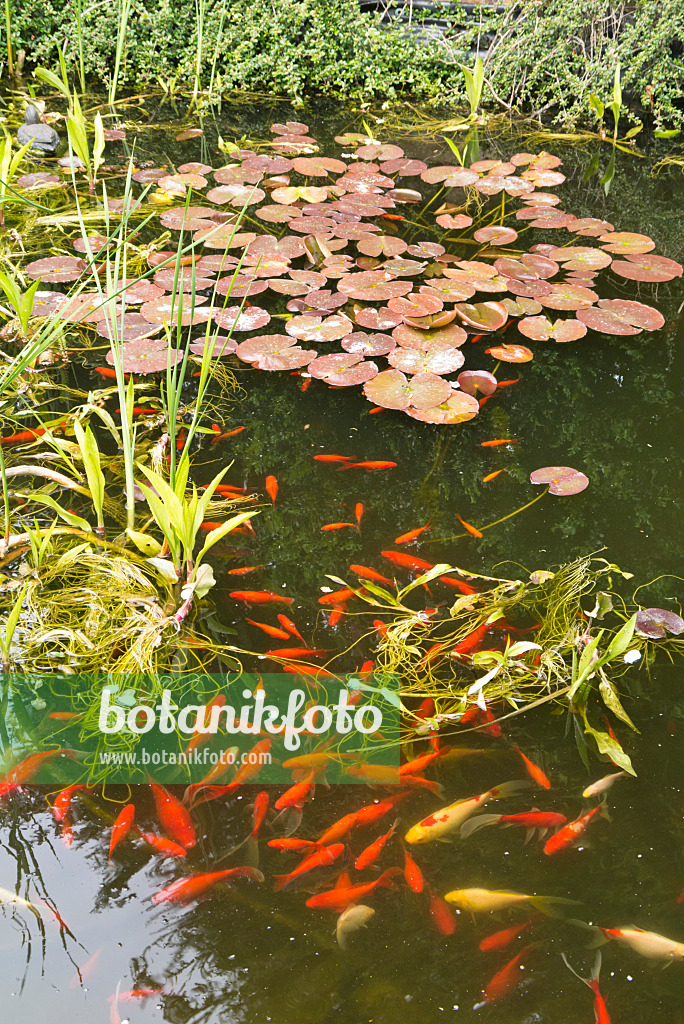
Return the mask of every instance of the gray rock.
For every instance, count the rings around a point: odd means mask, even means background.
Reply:
[[[60,144],[60,136],[52,127],[41,122],[38,111],[33,105],[29,105],[26,109],[24,122],[17,131],[17,139],[21,146],[31,142],[31,149],[45,153],[53,153]]]

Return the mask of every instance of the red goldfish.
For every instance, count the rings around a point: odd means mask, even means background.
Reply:
[[[175,841],[187,849],[193,847],[197,841],[194,827],[189,812],[178,799],[161,786],[151,782],[151,787],[155,801],[157,817],[165,832]]]
[[[585,978],[578,974],[572,967],[563,953],[561,955],[567,967],[576,977],[590,988],[594,995],[594,1004],[595,1024],[611,1024],[611,1020],[607,1008],[605,1001],[599,989],[599,979],[601,964],[601,952],[598,950],[596,956],[595,964],[590,978]]]
[[[336,605],[347,601],[355,596],[355,591],[349,588],[326,594],[317,600],[320,605]]]
[[[456,517],[469,534],[477,538],[483,538],[483,533],[469,523],[462,519],[460,515],[456,514]]]
[[[275,657],[285,659],[290,661],[306,657],[322,657],[328,653],[328,649],[312,649],[305,647],[294,647],[290,648],[282,648],[274,649],[264,652],[266,657]]]
[[[312,767],[304,778],[292,786],[275,802],[275,810],[282,810],[291,806],[300,806],[306,799],[312,789],[314,783],[315,773]]]
[[[594,817],[603,815],[608,817],[605,803],[602,803],[577,819],[569,823],[548,839],[543,848],[543,852],[550,856],[568,849],[574,845],[581,837]]]
[[[551,789],[551,782],[542,770],[528,758],[516,745],[512,745],[512,749],[520,756],[530,777],[539,785],[543,788],[547,789]]]
[[[399,819],[397,819],[386,833],[380,836],[372,843],[364,849],[360,855],[355,860],[354,866],[358,871],[375,864],[386,844],[392,837],[399,823]]]
[[[508,815],[480,815],[464,823],[461,829],[461,838],[465,838],[485,827],[496,824],[509,825],[519,825],[528,829],[543,829],[554,828],[567,822],[566,816],[555,812],[530,811],[518,814]]]
[[[374,569],[362,565],[354,564],[350,564],[350,570],[360,577],[379,582],[383,582],[392,585],[393,581],[382,575]]]
[[[351,463],[341,466],[339,471],[345,470],[351,468],[364,468],[370,471],[375,471],[397,467],[397,463],[390,461],[365,461],[363,462]]]
[[[217,883],[236,877],[246,877],[263,883],[264,879],[263,873],[252,867],[237,867],[214,872],[194,874],[177,880],[154,894],[151,898],[154,903],[171,902],[187,903],[197,899]]]
[[[311,851],[322,847],[318,843],[296,838],[286,838],[270,839],[267,844],[268,846],[281,851],[294,851],[299,852],[305,850]]]
[[[508,928],[500,930],[484,938],[479,945],[480,950],[485,952],[494,951],[498,951],[508,947],[513,940],[534,923],[544,916],[538,913],[533,915],[520,925],[514,925]]]
[[[335,531],[344,528],[348,527],[354,529],[358,528],[355,524],[344,522],[335,522],[337,523],[325,524],[320,528],[322,532],[331,531]]]
[[[123,840],[130,830],[135,816],[135,805],[129,804],[122,809],[117,817],[112,828],[109,850],[109,860],[111,860],[112,854],[116,846]]]
[[[397,545],[411,542],[418,538],[422,533],[431,528],[429,521],[425,526],[418,528],[412,530],[395,538],[394,543]]]
[[[267,492],[271,498],[273,506],[275,504],[279,488],[277,480],[275,476],[271,475],[266,477],[265,485]]]
[[[314,461],[318,461],[327,463],[346,462],[352,462],[354,457],[343,456],[331,454],[321,454],[313,457]]]
[[[403,848],[404,858],[404,876],[409,889],[415,893],[420,893],[423,889],[425,884],[422,872],[418,865],[405,848]]]
[[[158,836],[153,833],[147,832],[137,829],[139,835],[158,855],[165,857],[184,857],[188,854],[185,848],[171,840]]]
[[[401,869],[394,867],[386,870],[374,881],[331,890],[313,895],[306,902],[306,906],[313,908],[321,908],[332,909],[339,913],[346,909],[351,903],[357,904],[368,894],[378,887],[396,888],[391,879],[397,874],[401,873]]]
[[[252,566],[235,568],[227,571],[227,575],[244,575],[251,572],[263,569],[266,567],[263,565],[258,566]]]
[[[53,815],[56,821],[63,821],[69,811],[74,793],[81,789],[89,788],[83,784],[74,784],[64,789],[58,793],[53,802],[51,807]]]
[[[400,796],[392,799],[368,805],[346,815],[331,826],[320,836],[318,842],[324,844],[340,838],[356,827],[373,823],[392,810]]]
[[[265,790],[256,795],[253,807],[252,814],[252,830],[250,834],[250,839],[256,840],[258,836],[259,830],[265,819],[269,806],[269,794]]]
[[[420,570],[426,571],[434,567],[434,564],[418,558],[407,555],[401,552],[387,551],[382,551],[381,555],[396,565],[414,571]]]
[[[45,762],[59,756],[66,756],[73,760],[77,759],[78,753],[70,749],[56,749],[29,755],[7,772],[0,780],[0,799],[22,784],[29,781],[38,773]]]
[[[498,439],[494,440],[486,441],[481,443],[481,446],[486,447],[491,447],[498,446],[506,444],[517,443],[519,439]]]
[[[249,604],[286,603],[288,606],[293,604],[294,599],[283,595],[276,594],[270,591],[235,591],[230,593],[229,596],[236,600]]]
[[[364,512],[364,508],[362,503],[357,503],[355,507],[355,515],[357,522],[359,526]]]
[[[290,633],[266,623],[264,623],[246,618],[245,621],[258,628],[271,637],[275,639],[289,639]]]
[[[457,920],[446,902],[439,896],[430,889],[430,915],[438,931],[444,935],[449,935],[453,934],[456,928]]]
[[[289,874],[273,876],[277,879],[275,890],[279,891],[285,888],[295,879],[315,869],[332,865],[344,853],[344,844],[338,843],[328,846],[321,846],[307,857]]]
[[[522,980],[521,966],[522,962],[532,950],[536,948],[536,944],[531,944],[522,950],[494,975],[484,990],[484,999],[482,1003],[476,1005],[476,1009],[502,998],[518,987]]]

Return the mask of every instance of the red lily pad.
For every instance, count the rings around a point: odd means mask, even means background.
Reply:
[[[637,334],[644,330],[658,330],[664,325],[664,318],[660,312],[644,304],[628,300],[620,299],[615,300],[601,299],[598,304],[599,308],[593,307],[578,310],[576,318],[587,326],[601,333],[625,335]]]
[[[59,177],[55,174],[47,172],[35,172],[20,176],[16,182],[18,187],[28,189],[52,187],[61,184]]]
[[[322,379],[331,374],[337,374],[361,362],[363,357],[357,354],[344,352],[335,354],[320,356],[313,360],[308,367],[308,371],[313,378]]]
[[[610,222],[594,218],[580,218],[573,223],[573,233],[590,237],[599,237],[604,234],[613,230],[614,226]]]
[[[412,292],[408,296],[390,299],[388,303],[388,308],[404,317],[409,316],[417,316],[419,317],[440,312],[443,307],[443,303],[441,299],[435,296]]]
[[[37,290],[34,296],[31,313],[33,317],[48,316],[55,312],[67,300],[67,296],[62,293],[49,290]]]
[[[580,310],[590,307],[598,298],[598,293],[570,281],[568,282],[554,282],[551,293],[545,296],[538,296],[543,307],[559,310]]]
[[[346,352],[358,354],[365,356],[375,356],[388,355],[396,346],[396,340],[390,335],[379,333],[368,335],[363,332],[354,332],[341,340],[341,346]]]
[[[557,319],[554,324],[545,316],[527,317],[519,322],[518,327],[521,333],[532,340],[541,341],[552,339],[558,342],[568,342],[576,340],[586,335],[587,328],[581,321],[574,319]]]
[[[242,170],[253,171],[259,171],[271,175],[286,173],[293,169],[293,161],[285,157],[279,155],[275,156],[268,154],[253,154],[242,162]]]
[[[428,285],[422,285],[419,289],[421,293],[436,295],[446,302],[461,302],[473,296],[476,290],[475,286],[468,281],[456,280],[449,277],[440,277],[438,278],[431,278]]]
[[[70,256],[53,256],[39,259],[31,262],[24,269],[25,274],[33,280],[39,279],[50,283],[63,282],[68,282],[76,280],[82,275],[87,266],[85,261],[79,258]]]
[[[142,374],[160,372],[166,370],[169,364],[175,365],[182,360],[183,354],[180,350],[168,349],[165,340],[160,347],[158,339],[147,338],[122,345],[120,351],[124,372]],[[111,349],[107,354],[106,360],[110,365],[114,365],[114,354]]]
[[[246,296],[250,297],[261,293],[269,288],[269,282],[265,280],[256,280],[253,274],[237,274],[219,279],[216,285],[216,292],[221,295],[229,296],[232,298],[242,298]]]
[[[518,233],[513,228],[497,225],[492,225],[475,230],[473,237],[479,242],[486,243],[492,245],[502,245],[509,244],[517,239]]]
[[[481,331],[497,331],[505,325],[508,319],[508,312],[502,303],[494,301],[487,301],[475,304],[467,303],[460,303],[455,306],[458,315],[465,322]]]
[[[187,293],[194,291],[204,291],[213,287],[215,283],[213,278],[197,274],[194,267],[180,267],[176,278],[176,269],[172,266],[156,272],[154,276],[154,284],[163,291],[170,291],[174,289],[174,281],[176,289]]]
[[[270,130],[276,134],[297,134],[304,135],[308,133],[310,129],[306,124],[299,122],[289,121],[285,123],[275,123],[271,125]]]
[[[494,347],[485,351],[497,360],[514,363],[524,363],[533,360],[533,354],[531,350],[524,346],[516,344],[505,344],[500,346]]]
[[[483,370],[465,370],[457,378],[461,391],[468,395],[475,397],[478,392],[484,396],[488,396],[494,393],[498,386],[497,380],[490,372]]]
[[[381,372],[371,381],[366,383],[363,389],[365,397],[375,405],[391,409],[407,409],[410,404],[410,396],[407,389],[408,385],[407,379],[403,373],[394,369]]]
[[[102,319],[97,322],[97,334],[111,341],[115,338],[119,342],[125,343],[153,337],[161,332],[163,325],[147,323],[140,314],[130,313],[124,317],[124,325],[122,331],[120,316],[117,312],[115,325],[108,319]],[[166,347],[166,338],[158,339],[160,347]],[[104,309],[100,312],[104,313]]]
[[[369,238],[363,238],[358,241],[357,247],[360,252],[371,257],[377,257],[384,255],[388,257],[392,257],[400,255],[407,250],[407,243],[402,239],[394,236],[384,235],[380,235]]]
[[[208,340],[201,338],[192,342],[189,347],[192,352],[202,356],[207,347],[210,349],[212,358],[217,358],[229,355],[237,350],[237,343],[234,339],[224,335],[211,335]]]
[[[327,342],[340,339],[353,332],[353,325],[350,319],[342,314],[335,314],[326,318],[304,314],[300,316],[296,316],[287,322],[285,329],[288,335],[307,341]]]
[[[82,292],[77,295],[68,298],[55,310],[55,316],[60,319],[74,323],[96,323],[103,318],[103,297],[97,292]]]
[[[445,165],[429,168],[421,174],[421,180],[429,184],[444,183],[444,187],[467,187],[473,185],[479,181],[479,175],[474,171],[454,165],[451,166]]]
[[[406,177],[417,176],[427,169],[427,165],[421,160],[402,157],[385,161],[379,166],[383,174],[391,175],[395,174],[399,177]]]
[[[613,261],[612,268],[618,275],[631,280],[654,282],[664,282],[682,276],[683,269],[680,263],[662,256],[641,254],[626,254],[626,261]]]
[[[662,639],[666,637],[667,632],[679,636],[684,630],[684,619],[675,613],[668,610],[656,608],[641,609],[636,616],[636,632],[650,639]]]
[[[429,373],[439,375],[449,374],[461,368],[465,361],[463,353],[459,350],[443,343],[433,342],[428,349],[413,349],[398,347],[388,353],[388,362],[395,368],[409,374]]]
[[[307,177],[326,177],[332,174],[339,174],[343,173],[347,170],[347,166],[343,161],[324,157],[301,157],[293,159],[294,170]]]
[[[385,161],[394,160],[404,157],[404,152],[399,146],[388,144],[384,144],[377,142],[373,142],[368,144],[360,146],[356,151],[356,156],[366,161]]]
[[[456,316],[455,310],[442,310],[433,314],[429,314],[422,316],[404,316],[403,320],[406,325],[419,329],[431,330],[446,326],[453,322]]]
[[[404,295],[412,290],[411,282],[393,280],[383,271],[366,271],[347,275],[340,281],[338,287],[340,291],[352,298],[364,301],[384,301]]]
[[[445,247],[439,244],[425,241],[409,245],[407,250],[410,255],[426,258],[438,258],[446,252]]]
[[[602,248],[609,252],[620,254],[642,254],[650,252],[655,248],[655,244],[650,237],[641,234],[625,232],[609,232],[599,236],[599,241],[604,243]]]
[[[201,297],[195,297],[195,304],[193,308],[189,300],[183,301],[181,310],[180,296],[168,297],[150,301],[143,304],[140,311],[142,315],[148,322],[158,324],[166,324],[170,326],[176,326],[180,323],[183,327],[205,322],[211,318],[213,312],[212,307],[204,308],[201,304],[207,301]]]
[[[448,345],[453,348],[459,348],[467,339],[467,334],[461,327],[451,324],[444,327],[429,331],[413,328],[405,324],[401,324],[392,331],[392,335],[399,345],[405,348],[419,350],[428,348],[436,342]]]
[[[376,309],[370,307],[366,307],[355,312],[354,317],[357,324],[370,330],[380,331],[380,332],[394,328],[401,323],[402,317],[392,312],[387,306]]]
[[[436,217],[436,222],[439,226],[449,230],[456,230],[466,228],[472,225],[473,221],[472,217],[464,214],[450,215],[452,214],[441,214]]]
[[[271,317],[267,311],[261,308],[253,306],[245,306],[241,309],[237,306],[230,306],[214,312],[214,321],[220,326],[229,331],[241,332],[255,330],[267,325],[270,321]]]
[[[300,210],[278,205],[267,205],[259,208],[256,212],[256,216],[265,221],[272,223],[287,223],[300,216]]]
[[[158,183],[159,187],[165,191],[169,192],[179,190],[183,192],[187,191],[188,187],[199,189],[206,187],[208,180],[202,175],[195,173],[177,173],[172,175],[168,175],[161,178]]]
[[[394,277],[411,276],[415,276],[421,273],[426,267],[426,263],[413,260],[394,258],[382,264],[381,269]]]
[[[508,298],[503,299],[502,303],[508,311],[510,317],[534,316],[541,312],[542,307],[540,303],[535,299],[523,297],[516,297],[516,302]]]
[[[151,167],[137,170],[133,172],[132,179],[143,184],[149,184],[158,182],[160,179],[168,174],[167,170],[160,168]]]
[[[531,484],[548,484],[550,493],[561,496],[573,495],[582,492],[588,485],[589,481],[585,474],[570,467],[546,467],[533,471],[530,475]]]
[[[190,139],[202,136],[204,133],[202,129],[198,128],[190,128],[180,131],[176,136],[176,141],[186,141]]]
[[[477,416],[480,410],[479,403],[476,398],[456,390],[449,397],[446,401],[439,405],[424,409],[411,408],[404,411],[413,418],[422,422],[451,425],[469,420]]]
[[[304,282],[298,282],[293,280],[274,278],[276,279],[270,279],[266,282],[269,288],[277,293],[292,296],[302,296],[306,295],[310,292],[311,288],[309,284]]]
[[[564,270],[587,270],[594,271],[609,266],[613,258],[603,250],[591,247],[581,246],[569,246],[554,249],[551,255],[551,259],[564,264]]]

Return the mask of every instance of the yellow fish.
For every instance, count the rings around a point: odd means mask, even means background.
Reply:
[[[528,787],[529,783],[525,781],[512,781],[493,788],[477,796],[456,802],[435,812],[411,827],[404,837],[406,842],[410,844],[420,844],[443,839],[445,835],[456,830],[466,820],[488,801],[502,798],[515,794],[518,790]]]
[[[347,947],[347,938],[361,928],[366,926],[368,921],[374,916],[375,912],[372,908],[362,904],[357,904],[348,907],[341,913],[338,919],[336,930],[336,937],[341,949],[346,951]]]
[[[651,959],[668,960],[684,960],[684,943],[673,940],[654,932],[645,931],[639,928],[624,928],[608,929],[600,928],[600,930],[607,939],[612,939],[624,943],[641,956]]]
[[[546,912],[549,905],[554,903],[571,904],[575,902],[564,898],[529,895],[506,890],[490,890],[479,888],[466,888],[449,891],[444,897],[446,901],[472,913],[483,912],[494,912],[521,903],[529,903],[542,912]]]

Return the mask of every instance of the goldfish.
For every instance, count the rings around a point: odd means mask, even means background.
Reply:
[[[365,461],[363,462],[351,463],[341,466],[338,471],[342,471],[351,468],[363,468],[369,471],[377,471],[396,467],[397,463],[390,461]]]
[[[321,454],[313,457],[314,461],[318,461],[327,463],[348,462],[353,462],[353,457],[330,454]]]
[[[36,753],[29,755],[7,772],[0,780],[0,799],[21,785],[35,777],[46,762],[60,756],[68,757],[73,760],[77,759],[79,752],[64,748]]]
[[[58,793],[53,802],[51,808],[54,817],[56,821],[60,822],[64,820],[69,811],[74,793],[81,789],[89,788],[83,784],[74,784],[64,789]]]
[[[245,621],[258,628],[272,638],[285,640],[289,639],[290,633],[266,623],[264,623],[246,618]]]
[[[347,527],[354,529],[358,528],[355,524],[344,522],[335,522],[337,523],[325,524],[320,528],[322,532],[331,531],[335,531]]]
[[[311,385],[311,378],[303,379],[300,385],[300,389],[303,393],[307,391]]]
[[[449,935],[453,934],[456,928],[457,921],[447,903],[437,894],[430,890],[429,892],[430,900],[429,907],[431,917],[438,931],[444,935]]]
[[[318,842],[324,844],[340,838],[356,827],[373,823],[392,810],[395,804],[404,794],[400,794],[392,799],[368,805],[346,815],[331,826],[319,837]]]
[[[131,412],[134,417],[142,415],[159,414],[160,410],[159,409],[143,407],[139,406],[133,406]],[[117,408],[115,413],[120,414],[121,413],[121,409]]]
[[[266,477],[265,485],[267,493],[271,497],[272,503],[275,506],[276,499],[279,489],[277,480],[275,476],[271,475]]]
[[[567,967],[576,977],[590,988],[594,995],[594,1004],[595,1024],[611,1024],[610,1018],[605,1001],[599,990],[599,979],[601,964],[601,953],[599,949],[596,955],[595,965],[589,978],[585,978],[580,975],[573,969],[564,953],[560,953]]]
[[[142,988],[138,989],[121,992],[116,996],[112,995],[108,997],[108,1002],[112,1003],[116,997],[120,1002],[126,1002],[138,999],[148,998],[154,995],[159,995],[165,991],[161,988]]]
[[[287,630],[291,634],[297,636],[304,644],[305,642],[293,621],[283,614],[276,615],[282,627]]]
[[[357,525],[359,526],[364,513],[364,508],[363,504],[359,502],[355,507],[355,517],[357,521]]]
[[[224,434],[220,435],[223,437],[230,437],[238,435],[247,428],[244,426],[240,426],[235,428],[234,428]]]
[[[111,379],[116,379],[116,370],[111,367],[93,367],[92,369],[103,377]]]
[[[498,439],[482,442],[480,446],[485,447],[493,447],[502,445],[507,444],[517,443],[520,439]]]
[[[543,852],[550,856],[568,849],[574,845],[582,836],[594,817],[602,815],[608,817],[605,804],[602,803],[577,819],[567,824],[547,840],[543,848]]]
[[[177,798],[161,786],[151,782],[151,787],[155,802],[157,815],[159,821],[167,835],[186,849],[193,847],[197,841],[194,827],[189,812]]]
[[[187,903],[199,898],[217,883],[237,877],[246,877],[259,882],[264,882],[264,875],[254,867],[245,866],[232,868],[214,872],[198,873],[176,880],[169,885],[153,894],[151,898],[154,903],[171,902]]]
[[[336,627],[345,615],[345,609],[341,607],[336,607],[330,614],[328,621],[328,625],[332,628]]]
[[[407,555],[402,552],[386,551],[382,551],[381,555],[398,566],[414,571],[420,570],[426,571],[434,567],[434,564],[418,558]]]
[[[321,657],[328,653],[328,649],[312,649],[305,647],[282,648],[274,649],[264,652],[266,657],[282,658],[289,661],[307,657]]]
[[[69,983],[69,988],[74,989],[83,984],[83,981],[89,976],[98,960],[103,948],[101,946],[86,962],[83,967],[77,968],[76,972],[72,977]]]
[[[202,744],[207,742],[211,734],[203,731],[199,726],[193,732],[185,752],[189,752]],[[226,706],[226,697],[222,694],[218,694],[207,704],[202,723],[209,722],[213,708]]]
[[[456,587],[462,594],[466,595],[478,593],[478,589],[460,580],[459,580],[449,576],[442,576],[438,578],[440,582],[446,585]]]
[[[684,961],[684,943],[670,939],[658,933],[646,931],[635,927],[620,927],[611,929],[599,928],[599,930],[607,940],[619,941],[630,947],[633,951],[648,959],[652,959],[672,961]]]
[[[405,848],[403,848],[404,858],[404,877],[409,888],[412,892],[417,893],[422,892],[425,884],[421,869]]]
[[[516,745],[512,745],[512,749],[520,756],[530,777],[539,785],[543,788],[547,789],[551,789],[551,782],[542,770],[529,759],[526,756]]]
[[[506,890],[490,890],[479,888],[467,888],[450,891],[443,897],[446,901],[472,913],[481,912],[493,912],[524,903],[528,903],[540,910],[553,903],[570,904],[574,902],[560,897],[546,897],[524,894]]]
[[[187,852],[185,848],[177,843],[163,837],[158,836],[153,833],[147,832],[137,829],[139,835],[155,852],[164,857],[183,857],[187,856]]]
[[[384,411],[384,407],[378,406],[376,406],[368,410],[368,414],[376,414],[380,413]]]
[[[318,603],[322,605],[334,605],[345,602],[355,596],[355,590],[347,588],[342,590],[336,591],[325,595],[318,599]]]
[[[408,543],[412,542],[427,530],[431,528],[429,520],[425,526],[418,528],[412,530],[395,538],[394,542],[396,545]]]
[[[256,840],[258,836],[259,830],[265,819],[269,806],[269,795],[267,791],[263,791],[256,795],[253,807],[252,814],[252,830],[250,834],[250,839]]]
[[[515,384],[520,381],[520,378],[513,379],[509,379],[498,382],[498,388],[504,388]]]
[[[394,834],[399,823],[399,819],[396,819],[390,829],[385,833],[381,835],[364,849],[355,860],[354,864],[355,870],[361,870],[372,865],[376,862],[385,846]]]
[[[443,839],[444,836],[460,827],[477,809],[489,801],[503,798],[514,794],[527,786],[526,782],[512,781],[493,788],[474,797],[458,801],[433,813],[409,829],[404,838],[407,843],[412,844],[424,843]]]
[[[230,598],[249,604],[284,603],[291,606],[295,600],[293,598],[282,595],[276,594],[270,591],[234,591],[229,594]]]
[[[244,575],[251,572],[264,569],[265,567],[263,564],[258,566],[252,566],[235,568],[227,571],[227,575]]]
[[[487,483],[493,480],[505,470],[501,469],[486,475],[482,480],[483,483]]]
[[[432,750],[421,755],[404,764],[399,767],[399,776],[409,775],[413,775],[423,770],[436,760],[447,755],[450,749],[446,744],[437,750]]]
[[[288,807],[293,806],[301,805],[308,795],[312,788],[315,775],[314,769],[312,767],[305,778],[298,782],[287,790],[275,803],[275,810],[282,810]]]
[[[347,948],[347,940],[349,936],[357,931],[361,928],[366,926],[368,921],[374,916],[375,912],[372,908],[362,904],[354,904],[346,908],[339,916],[336,928],[336,936],[338,944],[344,952]]]
[[[59,721],[69,721],[82,718],[84,715],[74,712],[53,712],[48,714],[48,718]]]
[[[111,860],[112,854],[117,845],[123,840],[130,830],[135,816],[135,805],[129,804],[122,809],[117,817],[112,828],[109,850],[109,860]]]
[[[456,517],[469,534],[477,538],[483,538],[483,533],[469,523],[462,519],[460,515],[456,514]]]
[[[392,585],[394,582],[373,569],[362,565],[355,564],[351,564],[350,568],[357,576],[379,582],[383,582]]]
[[[321,847],[319,843],[295,838],[286,838],[270,839],[267,844],[268,846],[281,851],[298,851],[320,849]]]
[[[628,773],[624,771],[622,771],[605,776],[596,782],[587,787],[582,793],[582,797],[589,798],[605,793],[620,777],[626,777]]]
[[[529,830],[554,828],[567,822],[566,815],[554,812],[532,811],[513,815],[479,815],[464,823],[461,829],[461,838],[466,838],[485,827],[496,824],[523,826]]]
[[[61,837],[64,845],[68,848],[73,844],[73,831],[69,822],[65,817],[61,824]]]
[[[498,951],[508,947],[513,940],[539,920],[542,915],[537,913],[533,915],[520,925],[514,925],[508,928],[500,930],[484,938],[479,944],[479,949],[485,952],[494,951]]]
[[[469,656],[471,652],[480,647],[487,633],[493,624],[485,622],[478,627],[452,648],[450,653],[451,657],[458,656]],[[463,724],[463,718],[461,718],[461,724]]]
[[[401,869],[394,867],[386,870],[374,881],[335,889],[313,895],[306,902],[306,906],[313,908],[322,908],[335,910],[341,912],[352,904],[357,904],[360,900],[378,887],[397,888],[391,880],[397,873],[401,873]]]
[[[340,843],[329,845],[322,845],[307,857],[291,872],[287,874],[274,876],[276,880],[275,890],[279,891],[290,885],[292,881],[313,870],[323,867],[328,867],[341,857],[344,851],[344,844]]]
[[[492,977],[484,990],[484,1000],[473,1008],[480,1008],[502,998],[518,987],[522,980],[521,969],[522,962],[532,950],[536,948],[537,944],[532,944],[527,946],[517,954]]]

